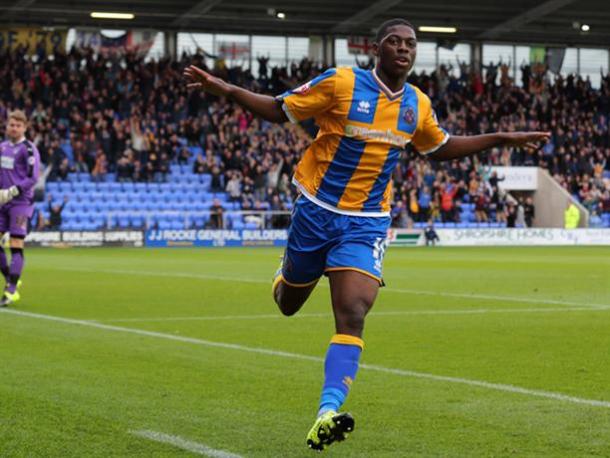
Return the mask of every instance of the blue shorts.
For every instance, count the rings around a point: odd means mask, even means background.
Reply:
[[[382,285],[382,265],[387,243],[387,232],[391,221],[390,217],[372,217],[350,216],[330,211],[301,196],[295,203],[282,270],[283,281],[292,286],[307,286],[313,284],[324,274],[331,271],[348,270],[358,271],[377,280]]]

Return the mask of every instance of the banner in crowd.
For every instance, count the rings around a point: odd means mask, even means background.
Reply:
[[[141,231],[111,231],[49,231],[31,232],[26,239],[26,243],[30,246],[59,247],[88,247],[111,246],[121,246],[142,247],[144,243],[144,233]]]
[[[219,41],[217,47],[217,53],[220,58],[231,60],[244,59],[249,59],[250,53],[250,46],[248,42]]]
[[[436,231],[440,240],[437,245],[446,246],[545,246],[610,245],[610,229],[578,229],[538,228],[519,229],[513,228],[505,228],[503,229],[437,229]],[[426,244],[423,235],[419,244]]]
[[[373,56],[373,40],[367,37],[361,36],[351,36],[347,38],[348,53],[352,55],[362,55]]]
[[[499,178],[503,180],[498,183],[500,189],[516,191],[535,191],[538,187],[538,167],[515,167],[493,166],[491,168],[491,172],[496,172]]]
[[[19,46],[23,46],[27,47],[27,55],[39,54],[41,50],[46,54],[53,54],[57,48],[64,50],[66,45],[67,30],[46,30],[42,28],[0,28],[0,52],[4,52],[7,49],[13,50]]]
[[[393,246],[418,246],[423,233],[421,230],[413,229],[415,230],[405,229],[388,229],[388,242]]]
[[[128,31],[117,37],[109,37],[96,30],[77,30],[74,46],[78,48],[91,48],[103,55],[122,55],[128,52],[132,52],[141,56],[147,54],[153,44],[157,34],[157,31],[142,30]]]
[[[145,243],[146,247],[188,247],[192,246],[209,247],[223,247],[266,246],[286,246],[288,235],[288,231],[284,229],[278,230],[234,230],[195,229],[191,230],[150,230],[146,232]]]

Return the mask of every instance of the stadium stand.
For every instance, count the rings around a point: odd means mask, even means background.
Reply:
[[[188,62],[204,66],[203,56],[184,56],[179,60],[145,61],[130,54],[121,60],[94,56],[91,51],[72,51],[33,61],[19,50],[0,54],[0,120],[9,109],[24,108],[33,120],[30,135],[39,147],[46,170],[45,198],[37,204],[36,228],[47,228],[52,207],[58,208],[68,198],[60,212],[62,230],[93,230],[105,228],[143,228],[176,229],[209,227],[258,228],[262,220],[245,217],[243,211],[289,212],[294,194],[288,178],[315,131],[310,124],[304,129],[289,125],[278,127],[255,119],[235,105],[221,103],[207,95],[186,92],[180,71]],[[414,74],[409,79],[431,96],[442,125],[456,135],[502,130],[552,130],[552,141],[539,151],[495,149],[483,156],[445,164],[430,163],[409,150],[395,172],[395,203],[392,215],[395,227],[423,227],[429,217],[437,221],[436,227],[498,227],[526,225],[528,211],[534,213],[526,201],[511,201],[498,190],[497,179],[489,174],[489,165],[534,165],[543,167],[592,213],[591,225],[610,228],[610,120],[610,74],[602,77],[601,89],[593,89],[588,81],[576,76],[552,78],[542,65],[522,68],[523,79],[517,83],[508,76],[506,65],[488,65],[482,75],[471,71],[465,63],[456,68],[442,65],[437,72]],[[258,91],[277,94],[319,74],[324,68],[305,59],[286,68],[265,69],[256,79],[241,68],[215,67],[216,75]],[[285,219],[269,218],[273,225],[285,225]],[[222,218],[210,218],[222,209]]]

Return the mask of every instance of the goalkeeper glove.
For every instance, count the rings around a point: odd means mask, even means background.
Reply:
[[[10,188],[6,189],[0,189],[0,205],[3,205],[9,202],[15,197],[19,195],[20,193],[19,189],[15,186],[11,186]]]

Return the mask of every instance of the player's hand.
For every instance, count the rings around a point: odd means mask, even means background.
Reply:
[[[536,150],[538,149],[549,140],[551,136],[551,132],[544,132],[537,131],[533,132],[515,132],[503,134],[505,138],[504,144],[508,146],[521,147]]]
[[[12,186],[12,187],[5,189],[0,189],[0,205],[3,205],[9,202],[15,197],[19,195],[19,191],[17,187],[16,186]]]
[[[230,89],[230,85],[221,79],[216,77],[197,67],[197,66],[192,65],[184,69],[183,76],[188,80],[187,87],[191,89],[199,89],[217,96],[227,96]]]

